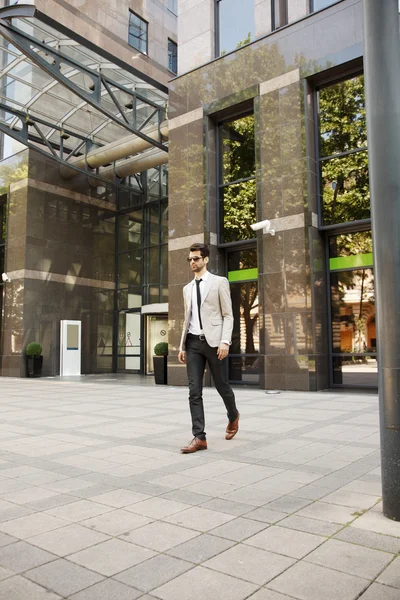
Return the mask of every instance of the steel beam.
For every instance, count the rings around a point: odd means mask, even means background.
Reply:
[[[60,83],[103,114],[122,127],[144,140],[151,145],[167,152],[169,148],[157,140],[152,139],[135,126],[136,121],[135,109],[138,99],[164,116],[165,109],[138,93],[85,66],[63,54],[59,51],[34,38],[3,21],[0,25],[0,34],[23,53],[26,57]],[[92,83],[85,89],[71,81],[69,77],[63,74],[63,69],[65,65],[77,70],[87,76]],[[114,88],[121,91],[131,98],[132,109],[125,113],[113,94],[109,92]],[[107,108],[101,101],[103,89],[107,90],[109,98],[115,105],[120,116]]]

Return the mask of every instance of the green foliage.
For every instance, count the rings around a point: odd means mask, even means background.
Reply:
[[[367,254],[372,253],[372,233],[370,229],[366,231],[352,232],[335,236],[331,242],[331,246],[333,247],[334,256],[348,256],[358,254]]]
[[[168,354],[168,344],[165,342],[160,342],[156,344],[154,348],[154,354],[157,356],[164,356]]]
[[[223,141],[223,183],[248,178],[252,178],[247,181],[223,187],[223,198],[221,198],[223,205],[224,242],[230,242],[245,239],[252,239],[254,235],[249,224],[256,222],[256,182],[254,178],[255,172],[254,116],[250,115],[234,121],[225,126],[226,137]]]
[[[239,184],[235,184],[224,188],[223,209],[224,221],[224,243],[235,241],[254,238],[256,236],[249,226],[256,221],[256,183],[254,179]]]
[[[238,49],[247,44],[250,43],[251,39],[251,32],[248,32],[248,33],[245,39],[237,43],[236,49]],[[220,50],[220,56],[224,56],[227,52],[226,50],[222,50],[221,52]],[[233,50],[234,49],[230,49],[229,52]]]
[[[358,76],[328,87],[320,91],[319,109],[321,142],[320,152],[323,157],[367,146],[367,138],[364,81],[364,76]]]
[[[319,96],[320,142],[320,153],[322,157],[328,157],[366,147],[367,139],[364,80],[363,76],[359,76],[322,89]],[[368,151],[361,151],[343,156],[322,161],[321,172],[321,193],[324,225],[370,218],[370,203],[368,161]]]
[[[0,195],[7,193],[8,189],[11,184],[26,178],[28,177],[28,164],[23,162],[18,165],[14,162],[8,163],[0,164]]]
[[[42,352],[42,347],[40,343],[36,342],[32,342],[27,345],[26,350],[26,355],[29,356],[41,356]]]

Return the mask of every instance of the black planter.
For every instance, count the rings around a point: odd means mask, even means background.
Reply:
[[[155,384],[167,385],[167,355],[162,356],[154,356],[153,359],[154,370]]]
[[[27,359],[27,376],[30,377],[39,377],[42,375],[43,357],[44,356],[28,356]]]

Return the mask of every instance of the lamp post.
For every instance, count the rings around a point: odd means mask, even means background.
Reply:
[[[400,521],[400,165],[400,45],[398,0],[363,0],[364,32],[364,65],[365,77],[372,218],[378,336],[379,380],[383,513],[390,519]]]

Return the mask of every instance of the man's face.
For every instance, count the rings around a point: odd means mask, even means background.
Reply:
[[[195,250],[197,251],[192,251],[189,253],[190,267],[192,271],[192,272],[197,273],[203,270],[206,265],[208,261],[208,257],[202,258],[200,250]],[[195,260],[190,260],[190,259],[194,259]]]

